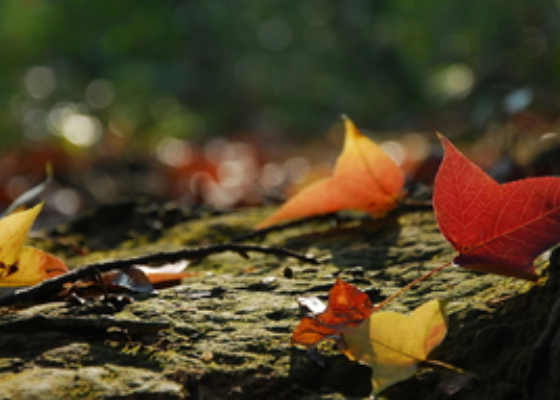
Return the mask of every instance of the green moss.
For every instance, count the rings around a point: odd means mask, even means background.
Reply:
[[[409,212],[378,220],[351,215],[336,225],[328,221],[317,221],[270,234],[259,242],[313,254],[324,262],[319,266],[304,265],[293,260],[253,253],[248,260],[232,253],[223,253],[192,262],[188,269],[201,272],[199,276],[185,280],[184,285],[160,291],[156,297],[138,300],[113,315],[89,315],[78,307],[59,304],[0,313],[0,390],[32,368],[56,367],[63,371],[87,371],[109,386],[125,382],[127,371],[136,375],[138,367],[150,372],[146,379],[162,379],[162,374],[183,384],[194,380],[199,391],[209,398],[243,398],[247,390],[263,394],[262,398],[275,398],[280,387],[287,392],[286,398],[302,399],[310,397],[299,390],[300,386],[315,391],[314,398],[325,399],[366,396],[371,388],[368,368],[349,361],[328,343],[320,345],[315,357],[290,346],[290,336],[301,316],[295,298],[306,293],[325,298],[337,275],[367,291],[374,302],[380,302],[416,278],[453,259],[454,251],[441,235],[431,212]],[[432,357],[472,372],[481,378],[471,391],[460,392],[461,399],[499,400],[520,391],[532,346],[545,324],[548,308],[557,296],[558,278],[551,277],[536,285],[519,280],[474,273],[464,269],[449,267],[405,293],[386,308],[406,313],[432,297],[448,300],[449,335]],[[168,221],[166,210],[138,210],[128,226],[120,227],[110,240],[101,240],[111,224],[78,224],[58,233],[55,244],[42,240],[37,245],[52,249],[74,266],[95,262],[227,241],[252,229],[270,210],[250,209],[227,213],[204,211],[197,213],[172,211],[178,218]],[[383,395],[390,400],[437,399],[437,383],[446,377],[446,371],[427,370],[423,380],[410,380],[394,386]],[[63,398],[96,398],[101,392],[86,379],[65,390]],[[166,221],[162,230],[142,229],[142,218]],[[104,319],[101,325],[92,322],[77,329],[76,318]],[[131,321],[141,321],[148,329],[130,329]],[[91,249],[88,255],[78,255],[75,251],[78,245]],[[60,321],[37,324],[38,315]],[[111,364],[115,371],[86,369]],[[539,263],[540,272],[547,271],[546,264]],[[161,329],[162,321],[168,323],[169,329]]]

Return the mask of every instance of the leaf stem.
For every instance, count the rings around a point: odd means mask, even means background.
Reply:
[[[379,310],[395,299],[400,296],[405,292],[409,290],[414,286],[434,275],[452,264],[452,260],[438,267],[414,280],[380,303],[374,306],[372,312],[375,312]]]
[[[451,364],[450,364],[437,360],[425,359],[427,360],[422,360],[422,363],[446,369],[461,374],[468,374],[468,372],[462,369]]]

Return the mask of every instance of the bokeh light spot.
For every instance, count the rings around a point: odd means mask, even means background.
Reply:
[[[510,114],[514,114],[524,110],[530,105],[533,100],[534,96],[533,92],[530,88],[524,87],[515,90],[506,95],[503,101],[503,107],[504,111]]]
[[[402,165],[405,157],[405,151],[400,143],[393,141],[385,141],[380,144],[380,146],[393,160],[398,165]]]
[[[62,134],[68,141],[77,146],[84,147],[88,147],[96,143],[101,136],[101,122],[96,118],[91,116],[80,114],[71,114],[64,118],[62,122]]]
[[[434,75],[431,80],[432,91],[438,96],[445,99],[450,98],[462,98],[470,93],[474,84],[475,78],[473,70],[468,65],[460,63],[456,63],[445,68]]]
[[[28,110],[27,110],[24,116],[24,134],[30,139],[39,141],[45,139],[48,133],[46,127],[46,122],[48,115],[47,111],[37,108],[33,108]]]
[[[260,177],[260,183],[266,188],[273,188],[278,186],[284,183],[286,176],[286,174],[278,163],[269,162],[264,165],[261,170]]]
[[[102,79],[92,81],[87,87],[86,90],[86,99],[89,105],[97,109],[102,109],[107,107],[111,105],[115,98],[115,89],[113,84],[109,81]]]
[[[401,140],[406,152],[406,156],[410,161],[417,162],[427,159],[430,154],[431,146],[430,142],[426,136],[418,133],[410,133],[404,135]]]
[[[76,214],[79,210],[81,206],[81,201],[80,196],[76,190],[72,189],[60,189],[54,194],[52,202],[53,202],[55,208],[62,214],[70,216]]]
[[[52,94],[56,87],[56,78],[54,72],[50,68],[44,67],[31,67],[26,71],[24,78],[24,84],[26,89],[30,96],[36,99],[43,99]]]
[[[185,141],[172,137],[165,137],[158,142],[155,149],[156,157],[163,163],[172,167],[178,167],[189,164],[192,160],[193,156],[193,151],[191,146]]]
[[[289,181],[295,184],[298,184],[302,182],[309,176],[311,169],[309,162],[305,158],[301,157],[293,157],[286,161],[283,165],[284,170],[287,176]]]

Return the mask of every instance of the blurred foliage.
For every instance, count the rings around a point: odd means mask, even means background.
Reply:
[[[252,0],[229,2],[215,0],[186,2],[173,0],[163,2],[59,0],[0,1],[0,38],[5,56],[0,59],[0,144],[17,143],[26,134],[28,139],[41,140],[64,134],[69,129],[89,129],[90,138],[76,140],[78,144],[92,144],[107,130],[140,138],[171,136],[189,139],[238,131],[264,132],[319,133],[345,112],[364,125],[377,129],[422,129],[450,116],[461,124],[481,126],[504,111],[514,111],[536,101],[553,108],[559,105],[551,89],[560,85],[560,3],[541,0],[454,1],[360,0],[345,2],[326,0],[267,2]],[[77,119],[62,127],[65,118],[73,114],[91,116],[91,120]]]

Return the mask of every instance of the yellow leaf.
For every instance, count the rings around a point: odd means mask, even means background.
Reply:
[[[392,312],[375,312],[366,320],[356,327],[346,327],[342,332],[347,347],[343,352],[350,358],[372,367],[372,384],[375,395],[395,383],[408,379],[416,373],[417,364],[422,361],[426,361],[429,353],[442,342],[447,332],[447,326],[442,303],[436,300],[432,300],[419,307],[408,316]]]
[[[272,215],[260,223],[257,228],[262,229],[283,221],[340,211],[345,209],[363,211],[375,216],[381,216],[392,210],[400,199],[404,183],[404,176],[402,171],[392,159],[374,142],[360,133],[354,124],[350,119],[345,118],[345,141],[343,150],[337,161],[333,176],[319,180],[296,194],[285,203]]]
[[[22,251],[17,266],[17,271],[4,278],[0,278],[0,286],[30,286],[39,283],[48,278],[68,272],[66,265],[58,258],[39,249],[33,247],[25,246]]]
[[[14,213],[0,220],[0,277],[5,277],[13,272],[14,267],[17,263],[28,235],[28,233],[41,210],[43,205],[42,203],[28,210]]]

